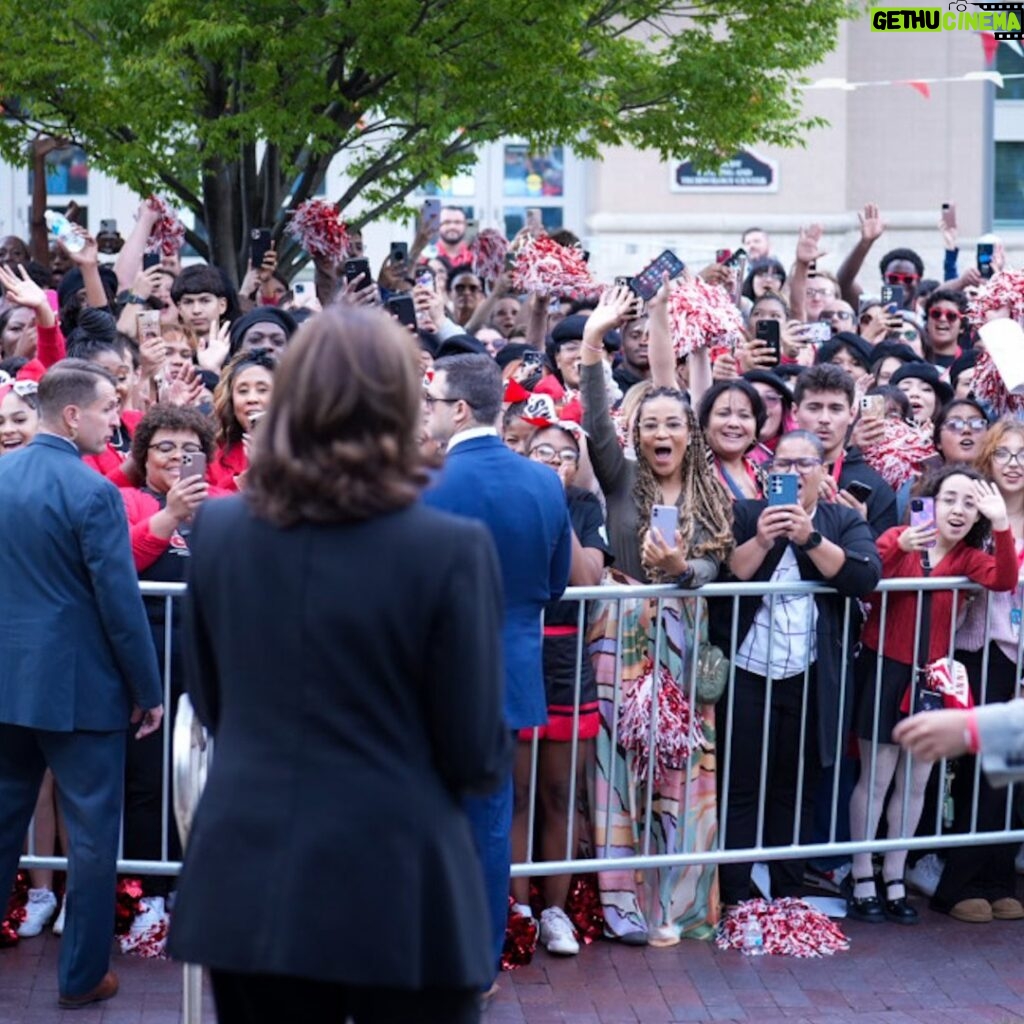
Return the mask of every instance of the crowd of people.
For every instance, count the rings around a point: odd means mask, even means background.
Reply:
[[[672,281],[668,273],[645,302],[631,278],[565,295],[556,284],[517,291],[514,270],[482,266],[462,209],[445,206],[435,227],[421,217],[412,244],[388,256],[370,281],[359,236],[350,233],[345,259],[316,256],[313,294],[301,293],[278,274],[272,247],[237,288],[215,265],[182,266],[177,252],[143,260],[158,212],[147,202],[112,265],[83,229],[80,248],[33,254],[19,238],[2,239],[0,330],[0,461],[31,444],[40,424],[39,382],[67,361],[95,366],[114,386],[117,408],[108,438],[84,462],[119,488],[138,579],[173,583],[186,579],[195,513],[220,495],[265,493],[249,468],[291,339],[344,308],[386,307],[407,296],[416,321],[402,324],[423,375],[419,457],[434,476],[426,502],[490,524],[505,587],[505,718],[518,743],[506,792],[466,805],[485,872],[497,963],[507,915],[538,920],[539,941],[553,954],[578,953],[565,876],[508,882],[508,847],[516,860],[669,853],[784,845],[822,835],[822,809],[841,799],[824,832],[863,840],[929,830],[928,800],[953,798],[947,829],[1001,830],[1008,815],[1006,795],[981,781],[975,809],[973,759],[964,756],[944,794],[930,763],[905,763],[891,732],[927,690],[946,702],[987,704],[1016,695],[1020,648],[1019,568],[1024,561],[1024,424],[978,333],[987,320],[1024,315],[1024,277],[1007,267],[998,243],[989,267],[959,269],[955,229],[943,226],[946,262],[933,280],[913,249],[891,248],[869,275],[864,264],[886,227],[876,206],[863,208],[859,241],[832,274],[824,267],[819,226],[802,229],[788,269],[758,227],[743,234],[742,250]],[[605,934],[625,943],[670,945],[685,937],[704,938],[754,891],[750,863],[603,872],[596,863]],[[960,847],[930,858],[932,907],[966,922],[1024,918],[1015,890],[1014,849],[1005,845]],[[843,866],[772,861],[772,895],[801,896],[813,871],[820,881],[850,873],[849,914],[863,921],[915,923],[918,913],[907,899],[906,852],[888,851],[878,864],[866,853]],[[163,739],[154,733],[128,746],[122,855],[130,859],[177,859],[181,851],[162,811]],[[694,281],[735,308],[737,328],[730,336],[681,341],[681,326],[701,313],[674,303],[681,282]],[[675,584],[678,595],[592,602],[584,609],[560,599],[565,586],[602,584]],[[155,653],[173,667],[164,698],[174,706],[183,677],[177,624],[168,635],[162,599],[145,603]],[[51,872],[34,871],[21,936],[65,922]],[[52,779],[39,792],[31,849],[44,856],[68,844]],[[967,576],[984,590],[876,593],[880,579]],[[717,580],[779,584],[764,596],[706,597],[698,589]],[[147,877],[143,912],[160,918],[171,910],[174,880]],[[549,242],[579,255],[579,238],[561,230]],[[796,580],[825,584],[813,593],[785,591]],[[486,469],[459,458],[484,445]]]

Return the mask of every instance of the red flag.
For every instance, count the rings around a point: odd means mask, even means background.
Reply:
[[[908,81],[907,84],[917,91],[926,99],[930,99],[931,93],[929,84],[921,81]]]
[[[984,55],[987,66],[991,66],[995,59],[999,44],[999,42],[993,33],[984,31],[979,33],[983,47]]]

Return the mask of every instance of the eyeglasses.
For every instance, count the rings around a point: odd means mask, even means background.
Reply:
[[[188,454],[195,454],[202,451],[202,446],[194,442],[187,442],[180,445],[175,442],[168,440],[149,445],[149,450],[155,450],[165,455],[168,455],[178,451]]]
[[[961,315],[958,311],[944,310],[934,307],[929,310],[928,316],[930,320],[938,321],[943,320],[948,323],[953,323],[961,319]]]
[[[770,471],[784,473],[795,470],[802,475],[807,474],[817,467],[822,465],[823,459],[812,457],[801,457],[793,459],[782,459],[776,458],[770,464]]]
[[[423,397],[424,404],[429,408],[431,408],[438,403],[454,403],[463,399],[457,398],[444,398],[425,393]]]
[[[819,322],[827,322],[834,319],[847,320],[852,321],[854,315],[852,311],[844,310],[833,310],[835,311],[824,312],[819,315]]]
[[[539,444],[530,449],[529,454],[545,462],[558,461],[565,465],[576,465],[579,460],[579,455],[574,449],[556,449],[552,446],[547,444]]]
[[[992,454],[992,460],[994,464],[1002,466],[1008,466],[1011,461],[1015,462],[1024,469],[1024,449],[1014,452],[1001,447],[994,450]]]
[[[831,293],[831,289],[825,288],[805,288],[805,294],[807,298],[823,298],[827,296]]]
[[[891,285],[899,285],[914,286],[920,280],[920,276],[916,274],[912,274],[896,272],[890,272],[885,274],[885,282]]]
[[[967,428],[973,433],[983,432],[988,428],[988,423],[983,417],[972,417],[967,419],[959,417],[952,417],[943,422],[943,429],[947,429],[951,431],[960,432]]]
[[[898,337],[907,342],[912,343],[919,340],[919,333],[915,328],[911,327],[898,333]]]
[[[781,396],[774,392],[770,392],[761,394],[762,401],[765,406],[777,406],[781,404],[782,400]]]

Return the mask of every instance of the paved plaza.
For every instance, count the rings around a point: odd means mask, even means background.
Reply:
[[[577,958],[555,959],[539,949],[532,964],[501,977],[501,988],[485,1017],[485,1024],[660,1024],[697,1021],[730,1022],[788,1021],[792,1024],[973,1024],[1024,1021],[1024,922],[997,922],[986,925],[965,925],[929,911],[916,899],[923,921],[914,927],[843,922],[852,949],[832,958],[805,960],[777,957],[748,958],[736,952],[719,952],[708,943],[686,942],[670,949],[632,948],[606,941],[585,947]],[[83,1024],[180,1024],[181,969],[173,963],[116,955],[113,964],[121,979],[121,993],[111,1002],[75,1011],[70,1019]],[[49,935],[0,952],[0,1024],[46,1024],[66,1017],[56,1006],[56,959],[60,941]],[[204,1024],[215,1022],[212,1005],[207,995]],[[281,1024],[336,1024],[325,1019],[317,1022],[295,1021]]]

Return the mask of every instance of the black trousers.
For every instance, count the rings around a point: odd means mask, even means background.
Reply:
[[[1014,859],[1019,844],[972,845],[945,850],[945,866],[940,883],[931,901],[932,909],[947,912],[957,903],[968,898],[980,898],[991,901],[1015,896],[1016,878]],[[970,831],[976,758],[964,755],[957,763],[951,789],[954,805],[952,832],[961,833]],[[1009,791],[1008,787],[992,787],[982,771],[978,785],[977,832],[1000,831],[1005,827]],[[988,678],[984,703],[1005,702],[1015,696],[1016,666],[993,641],[989,648]],[[956,657],[967,669],[975,702],[981,704],[982,652],[956,651]]]
[[[793,843],[799,794],[800,824],[799,841],[808,843],[813,827],[814,799],[821,768],[817,732],[816,669],[813,665],[808,676],[807,716],[801,748],[801,715],[804,692],[804,674],[773,681],[769,713],[763,836],[764,846],[787,846]],[[728,801],[724,817],[726,850],[756,846],[767,687],[767,680],[737,667],[732,713],[729,717],[725,697],[718,705],[720,729],[725,738],[727,762],[719,759],[719,787],[723,787],[725,762],[729,764],[728,792],[720,792],[720,809]],[[804,892],[804,858],[769,862],[773,897],[798,896]],[[722,903],[734,904],[751,897],[750,863],[722,864],[719,870]],[[801,749],[804,757],[801,792],[799,770]]]
[[[346,1024],[350,1020],[355,1024],[478,1024],[480,1017],[480,994],[478,990],[442,990],[408,991],[385,988],[360,987],[300,978],[210,970],[210,976],[219,1024],[281,1024],[286,1021],[322,1024]]]

